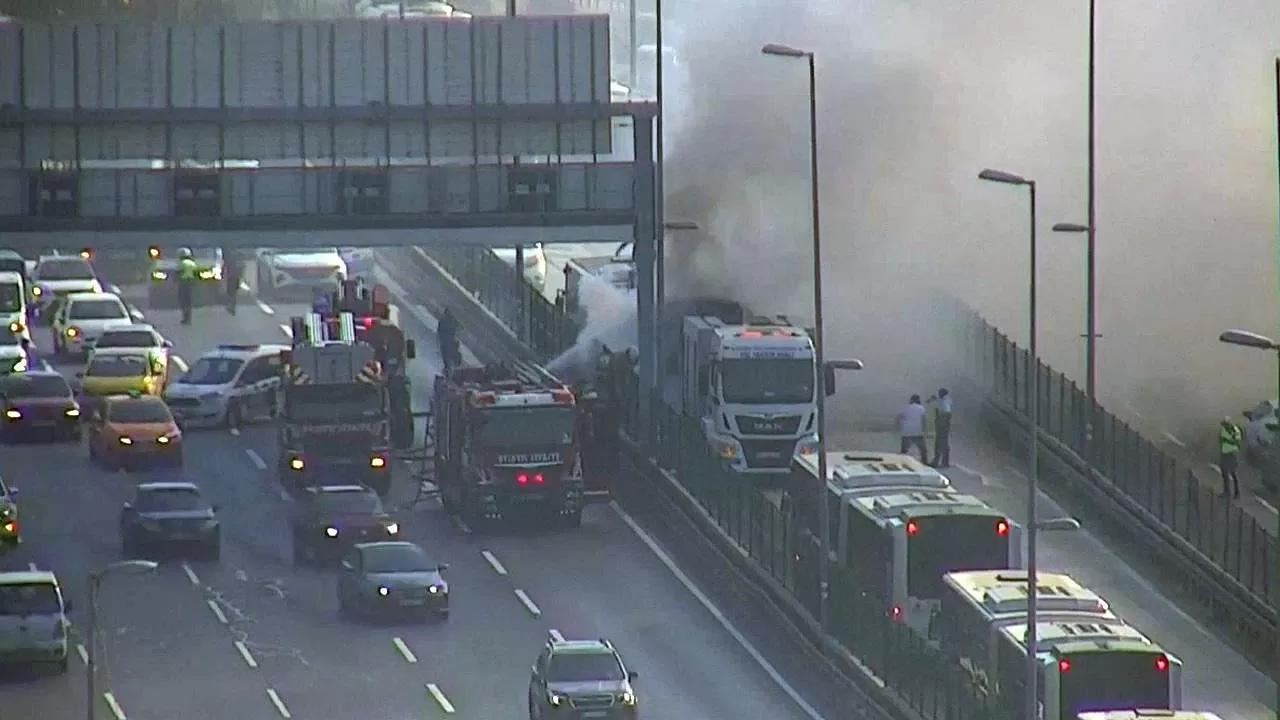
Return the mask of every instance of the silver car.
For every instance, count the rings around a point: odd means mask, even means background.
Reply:
[[[48,667],[60,674],[68,669],[69,648],[68,632],[70,625],[67,615],[71,603],[64,599],[58,580],[53,572],[37,570],[0,573],[0,663],[18,665]]]
[[[348,266],[337,248],[273,248],[260,250],[257,257],[256,290],[259,297],[277,297],[286,296],[310,298],[317,292],[331,292],[337,290],[348,275]]]

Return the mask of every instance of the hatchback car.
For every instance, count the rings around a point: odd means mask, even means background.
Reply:
[[[145,395],[161,395],[166,384],[168,373],[167,363],[147,349],[121,348],[104,348],[93,353],[84,371],[76,373],[81,394],[88,397],[125,394],[133,392]]]
[[[50,322],[55,353],[85,356],[92,350],[98,339],[108,329],[132,325],[133,317],[123,302],[114,294],[100,293],[94,294],[81,293],[68,296],[59,304]]]
[[[88,425],[89,460],[108,470],[153,466],[181,467],[183,463],[182,432],[164,402],[157,397],[136,394],[127,396],[114,395],[103,398],[100,404],[91,410]]]
[[[53,572],[34,570],[15,572],[0,572],[0,664],[47,667],[60,674],[68,670],[70,621],[67,616],[72,604],[64,598],[58,579]]]
[[[0,404],[3,408],[3,423],[0,427],[0,435],[7,437],[47,434],[55,440],[79,441],[81,437],[81,410],[69,385],[60,373],[50,370],[17,373],[0,377]]]
[[[148,482],[135,486],[133,498],[123,506],[120,518],[120,534],[122,553],[127,559],[151,552],[165,550],[181,553],[189,549],[195,551],[200,559],[215,561],[220,558],[221,530],[216,514],[217,508],[206,501],[198,487],[190,482]]]

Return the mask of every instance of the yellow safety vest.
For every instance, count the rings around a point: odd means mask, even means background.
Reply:
[[[1237,427],[1233,425],[1221,427],[1220,438],[1220,446],[1222,455],[1239,453],[1242,442],[1242,431]]]
[[[179,279],[183,281],[196,281],[198,274],[198,268],[196,262],[190,258],[182,258],[179,264]]]

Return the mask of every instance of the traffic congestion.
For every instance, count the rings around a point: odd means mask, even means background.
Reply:
[[[34,646],[0,621],[0,646],[7,661],[6,705],[19,717],[69,717],[83,712],[83,693],[71,689],[94,662],[98,710],[119,717],[349,717],[375,707],[384,716],[623,717],[652,714],[718,718],[726,707],[784,717],[822,717],[847,700],[847,690],[788,661],[806,696],[829,706],[818,716],[777,686],[689,593],[665,562],[612,509],[585,501],[573,441],[556,445],[573,421],[542,447],[517,447],[490,455],[490,472],[509,472],[514,495],[493,500],[503,510],[533,510],[526,526],[463,504],[444,512],[421,448],[430,418],[407,416],[415,430],[402,449],[389,388],[400,364],[412,410],[444,401],[490,421],[490,448],[542,427],[581,390],[523,374],[484,380],[456,375],[439,391],[434,347],[413,361],[377,352],[376,400],[368,396],[367,361],[349,350],[379,343],[365,315],[343,312],[342,283],[323,285],[329,304],[267,301],[242,287],[236,316],[223,303],[198,305],[185,325],[180,307],[150,308],[146,284],[118,285],[94,274],[95,292],[41,290],[40,311],[26,314],[22,365],[0,379],[5,406],[4,486],[0,594],[31,623],[38,600],[52,630]],[[66,310],[91,299],[123,307],[127,323],[92,325]],[[404,339],[432,340],[433,320],[401,307]],[[337,379],[324,376],[333,354],[347,359],[355,372]],[[36,260],[26,276],[38,279],[42,262],[79,265],[75,254]],[[691,637],[706,650],[699,657],[670,662]],[[706,686],[707,674],[730,677],[734,689]],[[474,498],[475,487],[462,480],[450,487]]]

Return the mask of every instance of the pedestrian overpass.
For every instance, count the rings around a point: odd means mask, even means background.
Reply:
[[[50,246],[116,249],[182,245],[256,248],[460,244],[512,247],[537,243],[651,241],[654,235],[653,104],[612,97],[607,16],[573,16],[253,23],[190,27],[18,24],[0,25],[0,245],[23,251]]]

